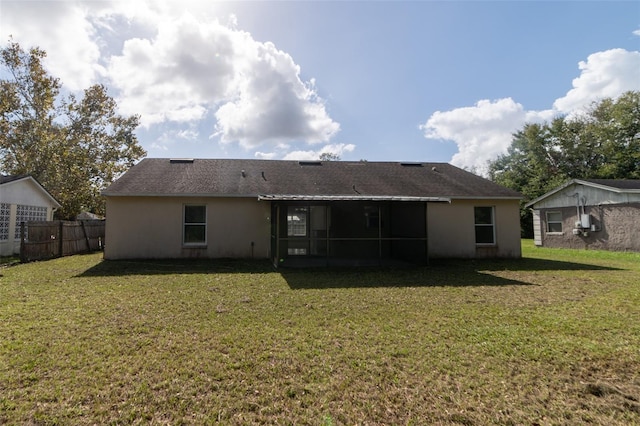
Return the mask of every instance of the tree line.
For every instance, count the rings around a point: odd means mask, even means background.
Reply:
[[[523,204],[540,196],[570,179],[576,178],[587,179],[640,179],[640,91],[629,91],[615,99],[607,98],[594,103],[585,112],[572,116],[561,116],[543,124],[529,123],[514,134],[507,153],[488,163],[489,178],[495,182],[521,192],[524,197]],[[532,233],[532,221],[530,212],[523,208],[521,210],[521,220],[523,236],[530,237]]]

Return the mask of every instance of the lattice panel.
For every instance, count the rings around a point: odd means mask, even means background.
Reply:
[[[39,221],[46,221],[47,217],[47,207],[34,206],[18,205],[17,208],[16,221],[15,238],[18,239],[20,238],[20,222]]]
[[[9,240],[10,213],[10,204],[6,203],[0,203],[0,240]]]

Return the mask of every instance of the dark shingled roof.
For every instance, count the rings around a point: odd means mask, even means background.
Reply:
[[[232,159],[212,159],[178,160],[147,158],[138,163],[103,192],[104,196],[231,196],[252,197],[282,195],[294,195],[320,197],[437,197],[460,198],[521,198],[521,194],[446,163],[351,162],[343,161],[320,162]]]
[[[584,181],[589,182],[600,185],[606,186],[623,190],[640,190],[640,180],[624,179],[584,179]]]
[[[22,179],[27,177],[30,175],[0,175],[0,184],[8,183],[14,181]]]

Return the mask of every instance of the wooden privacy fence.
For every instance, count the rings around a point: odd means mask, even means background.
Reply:
[[[82,221],[58,221],[36,222],[21,222],[21,235],[20,258],[22,262],[26,262],[53,258],[101,250],[104,248],[105,230],[105,220],[84,220]]]

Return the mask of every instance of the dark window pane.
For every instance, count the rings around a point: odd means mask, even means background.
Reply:
[[[206,206],[185,206],[185,223],[206,223]]]
[[[493,224],[492,211],[492,207],[475,207],[474,211],[475,215],[475,224]]]
[[[205,239],[206,225],[185,225],[184,234],[185,232],[184,239],[184,243],[203,243],[207,240]]]
[[[561,222],[562,220],[562,216],[561,212],[551,212],[547,213],[547,220],[550,222]]]
[[[548,232],[562,232],[562,223],[557,223],[553,222],[555,223],[548,223]]]
[[[494,244],[493,226],[475,226],[476,242],[478,244]]]

